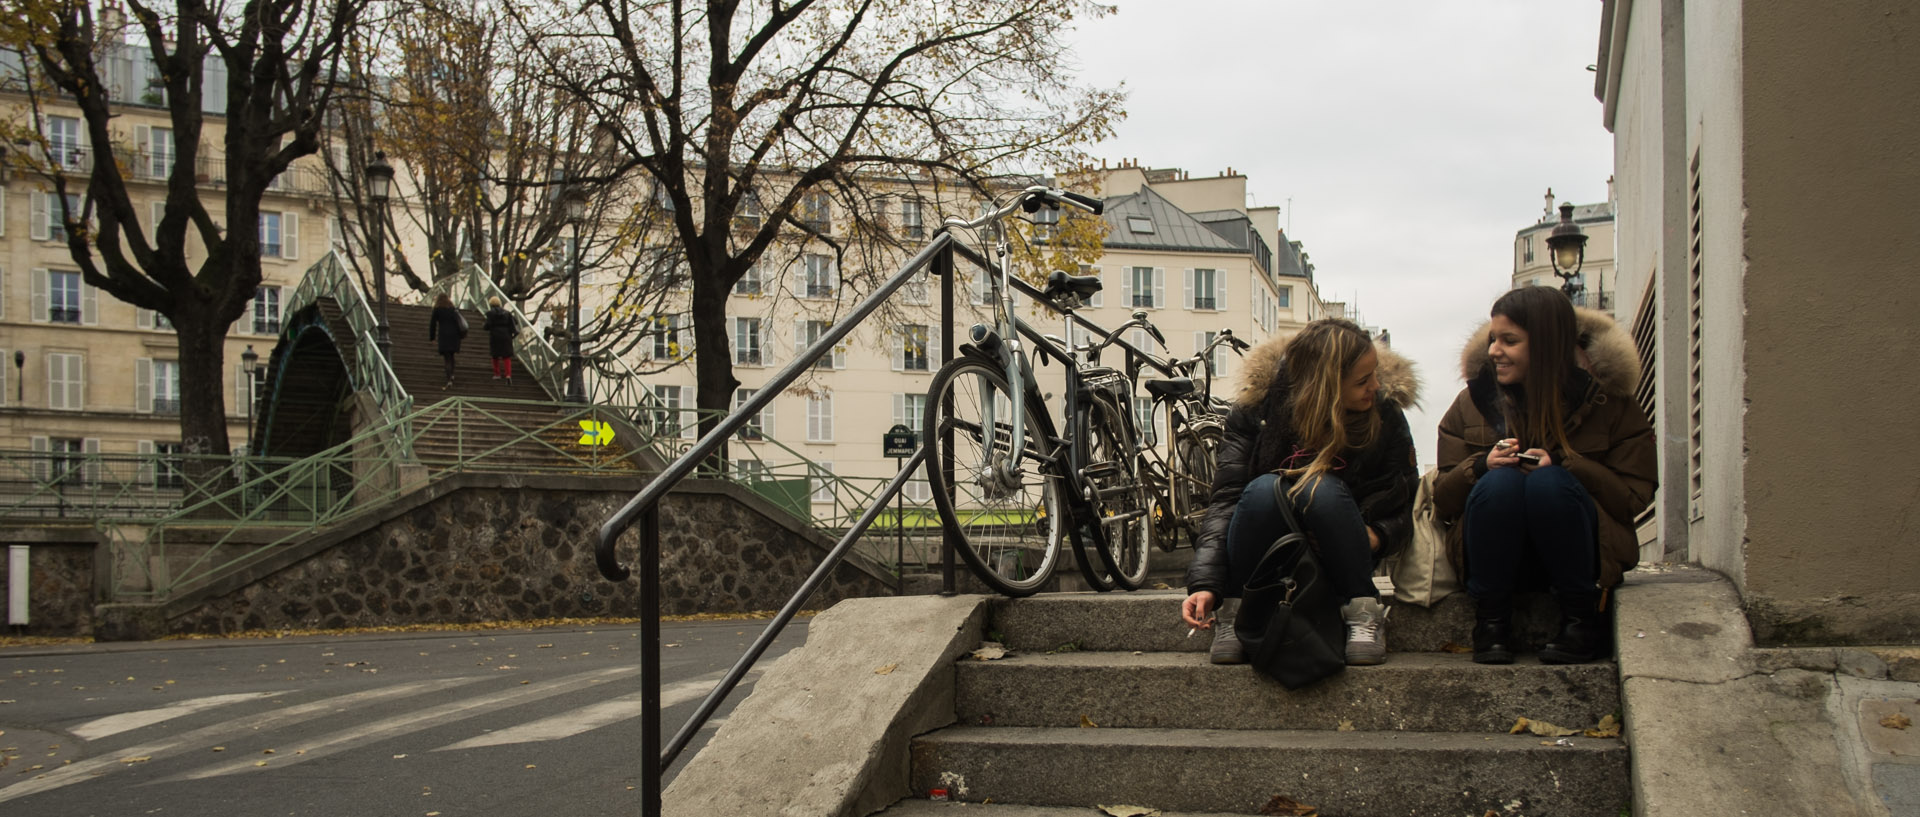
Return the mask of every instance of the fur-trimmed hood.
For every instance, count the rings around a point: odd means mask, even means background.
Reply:
[[[1583,366],[1603,392],[1611,396],[1631,398],[1635,396],[1641,376],[1641,366],[1637,348],[1632,336],[1610,316],[1597,310],[1575,307],[1579,347],[1584,353]],[[1481,324],[1470,336],[1461,354],[1461,378],[1470,383],[1489,366],[1490,319]]]
[[[1242,368],[1239,385],[1234,398],[1235,406],[1258,407],[1284,372],[1284,351],[1292,335],[1274,337],[1260,343],[1249,352]],[[1412,362],[1388,347],[1376,343],[1375,348],[1379,358],[1377,373],[1380,397],[1405,411],[1417,405],[1420,380]]]

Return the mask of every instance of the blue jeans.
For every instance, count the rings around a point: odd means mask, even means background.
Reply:
[[[1371,581],[1375,563],[1369,543],[1367,527],[1344,480],[1328,477],[1305,489],[1293,500],[1295,515],[1310,536],[1332,588],[1344,599],[1377,598],[1377,590]],[[1228,528],[1227,545],[1230,575],[1230,597],[1238,598],[1261,558],[1273,543],[1288,532],[1276,492],[1289,490],[1279,475],[1265,474],[1251,481],[1244,489]]]
[[[1588,492],[1573,474],[1554,464],[1525,473],[1518,467],[1493,468],[1477,480],[1466,501],[1464,537],[1468,592],[1477,599],[1505,600],[1517,589],[1530,589],[1543,573],[1549,590],[1560,595],[1594,593],[1597,569],[1596,508]]]

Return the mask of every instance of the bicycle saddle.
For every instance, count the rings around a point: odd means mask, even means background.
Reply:
[[[1044,293],[1050,298],[1057,297],[1064,293],[1070,293],[1084,300],[1104,288],[1098,275],[1075,276],[1056,270],[1049,275]]]
[[[1187,378],[1145,380],[1145,387],[1152,396],[1158,399],[1170,399],[1184,397],[1195,393],[1197,389],[1192,379]]]

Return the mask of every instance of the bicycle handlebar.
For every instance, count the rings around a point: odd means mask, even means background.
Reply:
[[[1102,202],[1091,197],[1041,185],[1028,187],[1011,197],[1006,204],[999,206],[975,219],[968,220],[953,216],[947,217],[943,222],[946,226],[974,229],[996,222],[1018,210],[1035,211],[1050,201],[1054,206],[1069,205],[1096,215],[1104,213],[1104,206]]]

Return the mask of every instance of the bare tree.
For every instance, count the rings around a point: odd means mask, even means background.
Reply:
[[[876,202],[979,200],[1022,171],[1079,166],[1081,147],[1104,137],[1121,114],[1122,92],[1077,86],[1061,37],[1075,16],[1099,16],[1111,9],[1081,0],[980,0],[964,3],[803,0],[744,3],[733,0],[589,0],[577,9],[528,3],[515,9],[549,67],[555,87],[594,116],[616,140],[616,166],[642,169],[669,210],[656,241],[684,253],[691,282],[690,307],[696,348],[697,406],[708,411],[727,409],[736,386],[726,322],[728,295],[755,262],[781,261],[799,251],[828,252],[848,292],[858,297],[894,266],[878,262],[921,240],[881,219]],[[926,214],[929,228],[937,225],[938,210]]]
[[[127,21],[116,2],[103,5],[87,0],[21,0],[0,26],[0,43],[20,55],[33,121],[8,123],[9,137],[37,143],[40,157],[23,157],[55,193],[70,252],[85,281],[123,301],[165,315],[177,332],[181,371],[181,433],[185,452],[225,455],[229,451],[223,399],[224,337],[262,281],[259,205],[270,184],[296,160],[317,151],[345,36],[360,20],[365,0],[250,0],[236,7],[197,0],[178,0],[169,8],[126,0]],[[116,49],[130,48],[151,59],[173,131],[175,158],[166,178],[164,213],[156,224],[145,224],[128,191],[128,169],[114,159],[116,105],[132,100],[116,99],[103,66]],[[78,157],[46,137],[42,107],[54,95],[79,108],[92,156]],[[225,166],[217,217],[196,185],[196,168]],[[205,138],[208,95],[224,96],[224,129],[213,134],[225,151],[210,150]],[[185,255],[190,233],[208,253],[195,269]],[[82,212],[68,206],[68,192],[85,192]]]

